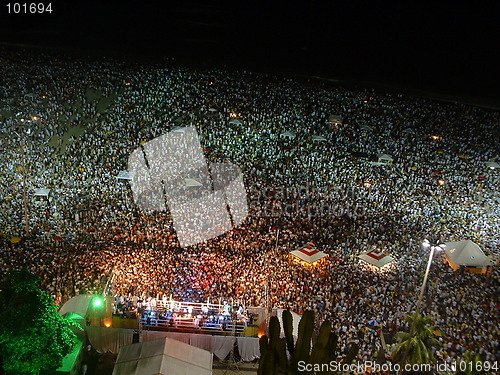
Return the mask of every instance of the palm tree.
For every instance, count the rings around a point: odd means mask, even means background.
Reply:
[[[435,337],[434,332],[437,328],[431,325],[431,316],[409,314],[405,318],[408,322],[410,327],[415,324],[413,337],[410,337],[410,333],[406,332],[399,332],[394,336],[399,342],[394,348],[392,352],[392,357],[395,362],[403,365],[407,363],[414,364],[420,364],[435,363],[436,361],[431,348],[439,346],[439,342]],[[409,345],[409,350],[407,350]]]

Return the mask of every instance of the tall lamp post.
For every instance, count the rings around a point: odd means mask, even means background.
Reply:
[[[407,358],[409,353],[411,342],[413,338],[415,333],[416,323],[417,318],[420,313],[421,308],[421,304],[424,294],[433,257],[436,250],[441,250],[446,246],[443,244],[433,246],[426,238],[421,245],[425,248],[430,248],[429,258],[420,291],[417,301],[416,306],[414,317],[411,327],[407,346],[403,358],[402,368],[406,363]]]
[[[19,136],[20,140],[20,149],[22,160],[22,164],[23,186],[23,207],[25,219],[25,233],[26,237],[29,237],[29,215],[27,197],[27,187],[26,164],[26,157],[24,147],[24,119],[21,119],[20,133],[14,132]]]

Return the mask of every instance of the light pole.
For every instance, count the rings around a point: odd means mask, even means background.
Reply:
[[[24,147],[24,119],[21,119],[20,133],[14,132],[19,136],[20,140],[20,149],[22,160],[23,187],[23,207],[25,219],[25,233],[26,237],[29,237],[29,217],[27,197],[27,187],[26,164],[26,157]]]
[[[439,250],[443,249],[445,245],[443,244],[436,246],[432,246],[429,241],[425,239],[421,245],[425,248],[430,248],[429,258],[420,291],[417,301],[414,317],[413,321],[410,328],[410,332],[408,340],[408,344],[404,353],[402,367],[406,364],[407,357],[409,353],[411,342],[415,333],[415,330],[417,318],[420,313],[421,305],[428,278],[429,273],[433,258],[435,250]]]

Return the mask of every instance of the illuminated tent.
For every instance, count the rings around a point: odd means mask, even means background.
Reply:
[[[393,159],[391,155],[385,154],[378,154],[377,157],[378,157],[378,161],[381,162],[392,163],[393,161]]]
[[[327,120],[331,123],[338,124],[342,124],[343,120],[343,119],[342,115],[338,114],[330,114],[329,116],[329,120]]]
[[[370,264],[380,268],[393,261],[395,259],[394,258],[383,253],[382,251],[378,250],[371,250],[373,251],[366,252],[359,255],[358,258]]]
[[[304,261],[309,263],[313,263],[327,256],[324,252],[320,251],[311,243],[307,245],[299,248],[293,251],[291,251],[291,254],[299,258]]]
[[[244,124],[241,122],[243,121],[241,121],[237,119],[231,119],[229,122],[229,124],[240,125]]]
[[[444,251],[448,262],[452,268],[456,270],[462,266],[468,268],[482,269],[488,266],[492,266],[493,264],[492,260],[483,253],[482,249],[477,244],[470,240],[462,240],[464,241],[448,242],[445,243]]]
[[[206,375],[212,375],[212,354],[208,351],[166,337],[157,340],[149,341],[128,345],[121,347],[113,371],[113,375],[185,375],[189,374]]]
[[[317,135],[313,135],[312,138],[313,141],[326,141],[327,139],[325,137]]]
[[[71,313],[77,314],[83,317],[86,317],[91,302],[95,295],[89,294],[83,294],[71,298],[63,305],[59,311],[60,314],[63,315]]]
[[[286,131],[282,133],[281,132],[281,137],[289,139],[293,139],[295,138],[295,134],[291,132],[287,131]]]
[[[195,179],[187,178],[184,180],[186,188],[187,187],[198,187],[203,186],[200,182]]]
[[[136,172],[120,171],[116,178],[120,180],[133,180],[134,176],[135,176]]]
[[[38,189],[35,189],[34,195],[37,196],[48,197],[50,193],[51,190],[49,189],[42,188]]]
[[[500,164],[493,160],[492,160],[485,162],[485,164],[488,168],[493,169],[500,169]]]

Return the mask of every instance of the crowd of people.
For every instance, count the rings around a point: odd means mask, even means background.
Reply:
[[[71,57],[4,49],[0,50],[0,129],[1,143],[0,232],[2,236],[0,270],[28,267],[59,305],[78,293],[101,292],[107,280],[113,276],[113,293],[129,298],[171,298],[194,302],[235,298],[247,307],[266,305],[265,285],[270,285],[270,306],[299,312],[313,308],[322,319],[331,319],[346,351],[352,341],[360,344],[360,358],[371,359],[381,350],[376,331],[367,322],[374,318],[392,333],[405,328],[404,316],[413,311],[429,252],[420,245],[425,238],[434,243],[470,239],[476,242],[495,261],[498,257],[500,225],[499,169],[486,168],[485,162],[499,155],[500,113],[495,110],[361,89],[349,89],[329,82],[226,70],[183,68],[169,62],[147,63]],[[116,179],[119,172],[127,169],[128,156],[143,143],[182,126],[195,125],[208,162],[233,162],[243,171],[250,214],[242,225],[214,239],[181,249],[169,212],[140,212],[127,182]],[[434,259],[423,309],[440,329],[442,346],[434,349],[437,358],[446,362],[461,359],[466,351],[481,354],[485,360],[499,360],[499,338],[498,269],[489,277],[453,271],[439,252]],[[294,261],[288,252],[310,241],[329,256],[320,266],[305,266]],[[388,266],[378,270],[360,261],[356,255],[371,249],[380,250],[396,259]],[[368,159],[380,154],[391,155],[392,163],[377,163]],[[34,197],[34,188],[50,189],[49,197]],[[26,231],[25,204],[28,210],[29,235]],[[23,198],[25,177],[27,198]],[[331,122],[331,114],[341,118]]]

